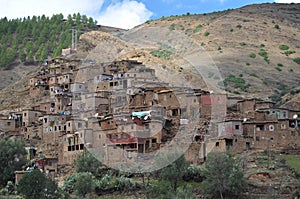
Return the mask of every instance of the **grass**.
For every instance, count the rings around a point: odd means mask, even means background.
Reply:
[[[280,156],[280,157],[285,160],[287,165],[292,168],[295,169],[296,172],[299,173],[300,173],[300,156],[298,155],[284,155]]]

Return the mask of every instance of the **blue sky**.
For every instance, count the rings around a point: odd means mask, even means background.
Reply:
[[[220,11],[228,9],[232,9],[255,3],[274,3],[272,2],[281,3],[300,3],[300,0],[62,0],[0,0],[1,7],[0,8],[0,18],[6,17],[10,19],[15,18],[21,18],[36,15],[42,15],[51,16],[54,14],[62,13],[65,17],[69,14],[78,13],[85,14],[92,17],[97,20],[99,24],[129,29],[150,19],[156,19],[165,16],[186,14],[188,12],[192,14],[196,14],[207,13],[215,11]]]

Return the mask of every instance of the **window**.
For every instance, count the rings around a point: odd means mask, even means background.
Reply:
[[[11,122],[7,122],[7,126],[10,126],[11,124]]]
[[[273,125],[269,125],[269,129],[270,131],[274,131],[274,126]]]
[[[235,130],[238,130],[240,126],[239,125],[235,125]]]
[[[219,147],[219,142],[216,142],[215,146],[218,147]]]
[[[281,124],[281,129],[286,129],[286,125],[285,124]]]
[[[78,128],[82,128],[82,125],[79,121],[78,126]]]

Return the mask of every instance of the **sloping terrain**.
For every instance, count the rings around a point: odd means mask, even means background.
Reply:
[[[128,31],[106,27],[99,27],[108,32],[94,31],[81,35],[78,45],[78,52],[77,57],[91,59],[99,63],[125,59],[135,59],[154,69],[161,80],[177,86],[186,86],[196,88],[200,87],[216,91],[223,85],[229,96],[240,96],[248,98],[254,97],[264,99],[270,99],[282,104],[286,103],[289,108],[298,107],[298,100],[300,72],[299,63],[293,60],[300,57],[300,4],[258,4],[246,6],[235,10],[229,10],[207,14],[195,15],[172,16],[146,22]],[[10,85],[0,92],[2,104],[6,106],[10,104],[22,104],[14,92],[25,89],[28,78],[25,74],[34,69],[28,66],[24,72],[16,67],[8,72],[1,71],[2,87]],[[15,81],[23,79],[21,84],[14,86]]]

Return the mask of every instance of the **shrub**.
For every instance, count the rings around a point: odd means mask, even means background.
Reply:
[[[283,64],[279,63],[276,65],[279,67],[283,67]]]
[[[275,67],[275,68],[277,71],[281,71],[283,70],[279,67]]]
[[[193,31],[195,33],[199,31],[201,31],[199,30],[203,27],[200,23],[199,25],[197,25]]]
[[[277,24],[275,24],[274,28],[276,29],[280,29],[279,25]]]
[[[289,46],[285,45],[280,45],[279,48],[281,50],[288,50],[289,48]]]
[[[245,42],[241,42],[240,44],[241,46],[245,46],[247,44]]]
[[[262,48],[265,47],[265,44],[260,44],[261,49]]]
[[[207,30],[204,34],[204,36],[208,36],[210,34]]]
[[[240,29],[242,28],[242,25],[238,24],[236,27]]]
[[[81,173],[78,173],[75,184],[74,183],[74,188],[79,195],[84,196],[88,193],[90,193],[94,191],[95,186],[94,181],[94,176],[90,173],[85,172]]]
[[[300,57],[296,57],[298,58],[294,58],[293,61],[298,64],[300,64]]]
[[[175,24],[171,24],[169,28],[170,32],[171,31],[175,30]]]
[[[248,62],[245,63],[247,64],[245,65],[250,66],[250,63]]]
[[[288,50],[289,51],[285,51],[284,53],[287,57],[288,56],[292,54],[296,53],[296,51]]]
[[[257,74],[253,73],[251,73],[250,76],[254,77],[258,77]]]
[[[254,53],[252,53],[248,56],[251,58],[256,58],[256,54]]]
[[[258,54],[263,57],[267,56],[267,51],[266,53],[265,49],[260,49],[259,53]]]

